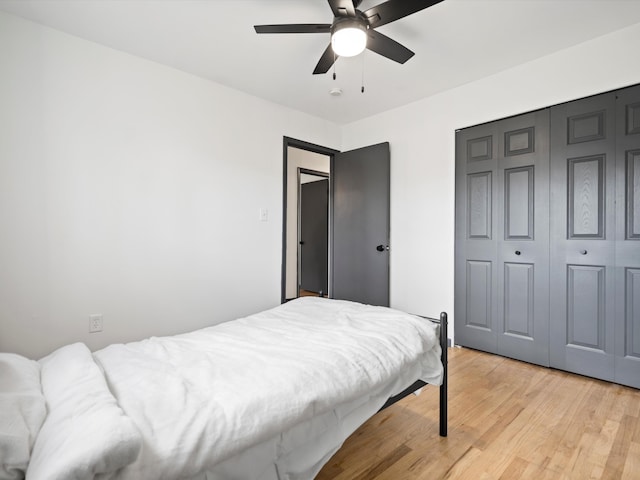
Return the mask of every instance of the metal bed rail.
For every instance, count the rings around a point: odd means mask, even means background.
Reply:
[[[434,318],[422,317],[439,325],[439,341],[441,349],[441,360],[443,367],[443,379],[442,383],[439,387],[439,433],[441,437],[446,437],[448,433],[448,409],[447,411],[448,398],[448,317],[446,312],[441,312],[439,320]],[[389,398],[385,404],[381,407],[380,411],[386,408],[419,389],[427,385],[423,380],[418,380],[398,394]]]

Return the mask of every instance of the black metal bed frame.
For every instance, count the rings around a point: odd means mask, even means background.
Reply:
[[[428,318],[426,319],[439,324],[439,340],[441,348],[441,360],[443,367],[443,381],[439,388],[439,400],[440,404],[439,409],[439,434],[443,437],[447,437],[447,411],[448,389],[448,357],[447,353],[448,343],[448,318],[446,312],[441,312],[439,320]],[[419,389],[427,385],[424,381],[418,380],[398,394],[389,398],[385,404],[381,407],[380,411],[386,408]]]

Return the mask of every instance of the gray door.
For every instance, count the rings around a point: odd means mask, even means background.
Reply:
[[[350,300],[368,304],[389,306],[389,265],[390,169],[390,154],[388,142],[335,155],[332,173],[332,208],[333,214],[331,275],[333,279],[331,293],[332,298]]]
[[[458,344],[542,365],[549,364],[548,253],[549,244],[548,225],[548,110],[544,110],[459,131],[456,136],[456,254],[455,277],[455,337]]]
[[[616,229],[615,274],[616,291],[615,334],[615,382],[640,388],[640,85],[617,92],[616,133]]]
[[[320,294],[326,294],[328,290],[328,198],[329,192],[328,188],[329,180],[325,179],[301,184],[300,191],[300,289]]]
[[[551,248],[550,252],[551,266],[550,288],[551,302],[551,366],[573,372],[614,381],[615,253],[615,94],[606,94],[557,106],[551,109]]]

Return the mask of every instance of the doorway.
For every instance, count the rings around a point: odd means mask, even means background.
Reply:
[[[299,190],[298,167],[328,174],[328,259],[328,297],[359,302],[372,305],[389,306],[390,160],[390,147],[388,142],[363,147],[345,152],[341,152],[290,138],[284,136],[282,278],[281,301],[285,302],[298,297],[300,272],[298,266],[299,249],[298,202]]]
[[[321,176],[327,183],[327,202],[330,202],[331,183],[330,173],[333,157],[338,151],[295,139],[284,137],[283,198],[283,249],[281,301],[285,302],[300,296],[300,283],[301,277],[300,252],[301,248],[300,241],[309,241],[301,238],[300,205],[301,191],[301,177],[305,172],[310,173],[317,177]],[[331,217],[330,203],[327,213],[327,231],[330,232]],[[329,296],[331,288],[329,281],[323,292],[323,296]],[[326,238],[327,244],[327,256],[329,259],[330,249],[328,243],[328,233]],[[327,276],[329,276],[329,265],[327,260]]]

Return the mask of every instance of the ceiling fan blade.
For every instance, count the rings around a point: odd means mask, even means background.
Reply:
[[[336,56],[333,50],[331,43],[330,42],[328,46],[322,55],[312,74],[323,74],[328,72],[328,71],[335,62]]]
[[[343,16],[356,17],[356,10],[352,0],[327,0],[332,10],[335,17],[345,17]]]
[[[282,25],[258,25],[254,26],[256,33],[260,34],[297,33],[330,33],[331,25],[329,24],[284,24]]]
[[[443,1],[443,0],[390,0],[371,8],[362,13],[369,19],[369,24],[372,29],[389,23],[417,12]]]
[[[370,28],[368,32],[367,48],[383,56],[399,63],[403,64],[413,56],[414,56],[414,52],[388,37]]]

